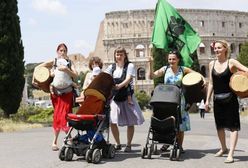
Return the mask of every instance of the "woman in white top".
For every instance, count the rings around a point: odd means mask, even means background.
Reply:
[[[116,150],[121,150],[121,146],[120,142],[118,126],[127,126],[127,144],[124,152],[131,152],[131,143],[133,138],[134,132],[134,125],[140,125],[144,122],[144,118],[141,110],[134,95],[132,95],[132,100],[133,104],[128,103],[127,95],[127,91],[126,89],[130,82],[135,76],[135,68],[133,64],[128,61],[127,53],[125,49],[119,46],[114,53],[114,57],[115,63],[107,67],[106,72],[112,75],[114,79],[115,83],[115,88],[116,92],[110,105],[111,106],[110,117],[111,127],[112,133],[116,142]],[[117,97],[122,98],[117,100]],[[123,95],[119,94],[122,93]]]

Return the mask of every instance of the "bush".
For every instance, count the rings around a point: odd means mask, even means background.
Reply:
[[[150,96],[147,95],[146,92],[142,91],[138,92],[135,92],[135,95],[138,101],[138,103],[140,106],[142,110],[146,109],[144,108],[147,107],[150,100]]]
[[[20,121],[32,123],[43,123],[45,124],[52,123],[53,109],[51,108],[45,109],[38,107],[37,107],[30,105],[21,105],[16,114],[11,115],[12,120],[16,121]]]

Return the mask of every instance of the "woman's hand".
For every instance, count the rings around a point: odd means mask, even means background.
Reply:
[[[205,111],[209,112],[211,108],[210,109],[209,102],[205,102]]]
[[[116,84],[115,86],[115,90],[119,90],[121,88],[119,84]]]

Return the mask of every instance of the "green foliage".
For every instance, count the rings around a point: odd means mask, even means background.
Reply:
[[[3,111],[5,117],[9,117],[10,114],[15,114],[19,108],[22,97],[22,93],[25,81],[24,76],[24,51],[22,42],[20,29],[19,18],[17,14],[18,11],[17,6],[17,0],[4,0],[0,2],[0,52],[0,84],[1,82],[0,89],[0,107]]]
[[[84,82],[87,72],[86,73],[82,72],[80,72],[76,80],[79,86],[79,89],[81,92]]]
[[[39,113],[31,116],[27,119],[28,122],[37,123],[51,123],[53,119],[52,116],[53,118],[53,109],[51,108],[47,109],[43,109],[42,112]]]
[[[155,47],[152,49],[153,61],[154,59],[153,64],[153,68],[155,72],[157,70],[168,63],[166,57],[167,54],[166,54],[165,50],[156,48]],[[163,78],[164,77],[158,77],[160,78],[155,78],[154,80],[154,84],[155,86],[159,84],[160,83],[164,83]]]
[[[36,66],[40,64],[41,63],[29,63],[31,64],[27,64],[25,67],[25,75],[27,79],[27,83],[28,97],[31,98],[33,96],[32,91],[35,89],[32,84],[32,81],[34,69]]]
[[[147,95],[146,92],[142,91],[138,92],[135,92],[135,95],[138,101],[138,103],[140,106],[143,111],[148,104],[150,100],[150,96]]]
[[[192,60],[193,60],[193,64],[191,68],[196,71],[199,72],[200,72],[200,67],[198,58],[196,50],[191,56]]]
[[[237,60],[241,63],[247,67],[248,67],[248,42],[244,43],[241,47],[241,50],[238,56]]]
[[[52,123],[53,109],[51,108],[45,109],[29,105],[27,106],[22,105],[19,109],[17,113],[12,115],[11,114],[11,118],[15,121],[20,121],[34,123]]]

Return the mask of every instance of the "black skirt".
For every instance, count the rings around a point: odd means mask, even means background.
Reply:
[[[229,130],[235,130],[239,131],[240,129],[240,120],[239,109],[239,105],[236,94],[235,96],[231,97],[233,98],[227,103],[220,103],[216,101],[214,101],[214,113],[216,128],[219,129],[224,129],[222,128]]]

